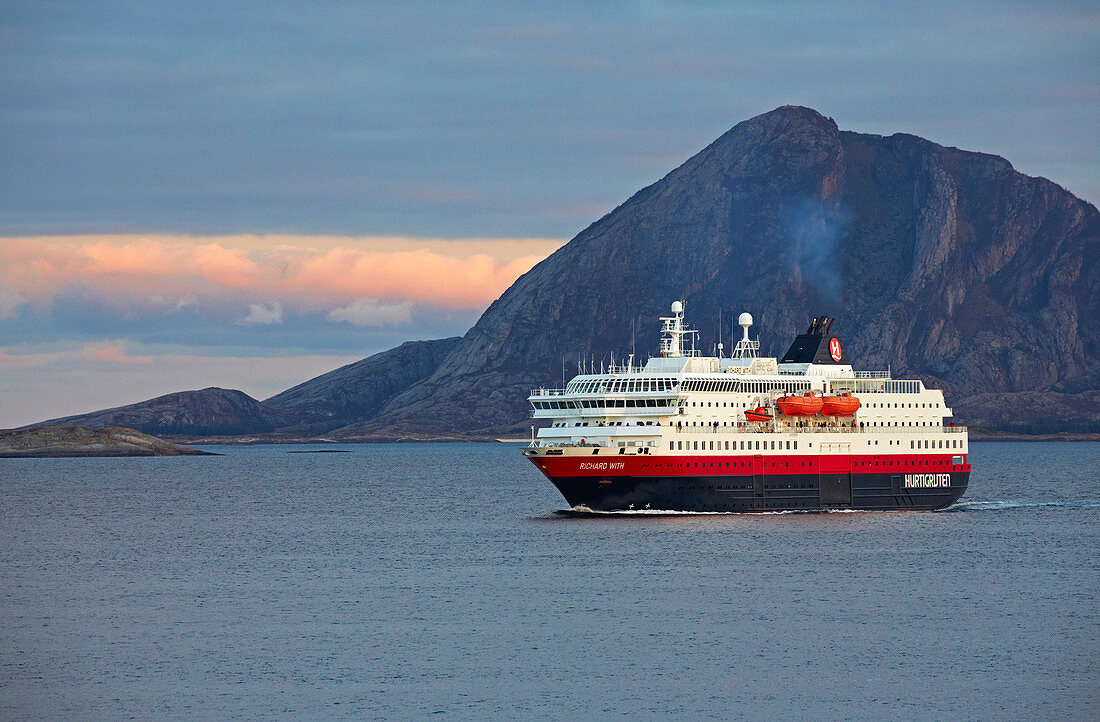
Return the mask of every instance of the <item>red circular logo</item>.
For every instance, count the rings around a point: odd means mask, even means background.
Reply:
[[[842,357],[842,352],[841,345],[838,338],[834,337],[830,339],[829,346],[830,356],[835,362],[839,362]]]

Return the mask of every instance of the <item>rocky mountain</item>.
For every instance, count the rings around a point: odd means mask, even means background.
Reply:
[[[560,385],[582,359],[598,363],[636,351],[638,360],[656,352],[658,321],[672,300],[685,299],[688,321],[700,328],[703,349],[732,337],[738,312],[752,312],[763,352],[778,356],[814,315],[834,315],[854,363],[861,369],[891,368],[896,377],[918,377],[944,390],[960,422],[976,421],[990,429],[1100,431],[1096,405],[1100,388],[1100,212],[1053,182],[1020,174],[1002,157],[945,147],[906,133],[884,136],[840,131],[835,122],[808,108],[786,106],[740,123],[658,182],[638,192],[515,282],[461,339],[409,343],[318,377],[261,403],[239,392],[215,389],[164,396],[144,403],[58,421],[92,426],[123,425],[161,434],[318,434],[350,440],[497,435],[527,429],[530,388]]]
[[[960,400],[953,409],[956,416],[967,424],[980,429],[1031,435],[1070,433],[1100,433],[1100,389],[1076,393],[1063,393],[1055,391],[1027,391],[1011,393],[987,393],[970,396]],[[1011,414],[1006,414],[1006,409],[1011,410]]]
[[[396,348],[348,365],[303,383],[266,400],[262,405],[265,411],[275,417],[278,427],[301,434],[318,434],[371,417],[386,403],[406,388],[432,374],[457,345],[460,339],[456,337],[440,340],[407,342]]]
[[[240,391],[215,388],[201,390],[177,392],[137,403],[96,412],[50,420],[24,428],[51,426],[78,426],[94,429],[113,427],[127,427],[147,434],[201,436],[250,434],[274,431],[276,418],[258,401]]]
[[[702,343],[708,350],[719,337],[719,313],[726,320],[725,339],[737,311],[752,311],[764,350],[779,354],[812,315],[836,315],[853,357],[860,368],[886,368],[943,387],[951,403],[977,395],[1045,391],[1080,378],[1093,389],[1100,360],[1100,222],[1097,209],[1049,180],[1024,176],[1001,157],[941,146],[911,135],[878,136],[844,131],[812,109],[787,106],[742,122],[655,184],[640,191],[521,278],[490,307],[433,374],[397,395],[373,418],[340,430],[349,439],[384,433],[459,429],[489,433],[527,426],[527,390],[537,385],[559,385],[563,363],[571,374],[578,359],[629,353],[634,333],[639,355],[656,352],[658,318],[672,299],[685,298],[689,319],[702,327]],[[1011,421],[1012,409],[1008,407],[990,424]]]

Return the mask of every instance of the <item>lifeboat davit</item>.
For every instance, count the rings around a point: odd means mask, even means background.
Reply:
[[[827,416],[851,416],[860,408],[861,404],[860,400],[852,395],[848,392],[844,392],[834,396],[828,396],[824,398],[821,413]]]
[[[784,396],[776,400],[776,406],[786,415],[790,417],[811,417],[821,411],[824,403],[823,399],[812,392],[808,392],[801,396]]]
[[[755,422],[770,421],[773,417],[764,406],[760,406],[754,409],[746,410],[744,413],[747,420]]]

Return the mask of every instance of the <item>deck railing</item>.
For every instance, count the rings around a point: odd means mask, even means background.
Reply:
[[[674,424],[661,427],[679,433],[710,434],[733,433],[875,433],[889,434],[908,433],[927,434],[950,433],[967,433],[967,426],[911,426],[853,427],[846,425],[799,426],[780,423],[774,426],[770,425],[704,426],[682,426],[678,428]]]
[[[566,394],[566,389],[560,388],[539,388],[537,389],[532,389],[529,395],[531,397],[540,397],[561,396]]]

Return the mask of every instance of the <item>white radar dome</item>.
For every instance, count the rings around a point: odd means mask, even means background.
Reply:
[[[750,313],[744,311],[738,318],[738,325],[746,327],[753,325],[753,319]]]
[[[678,314],[683,312],[683,303],[680,301],[673,301],[671,308],[672,313]]]

